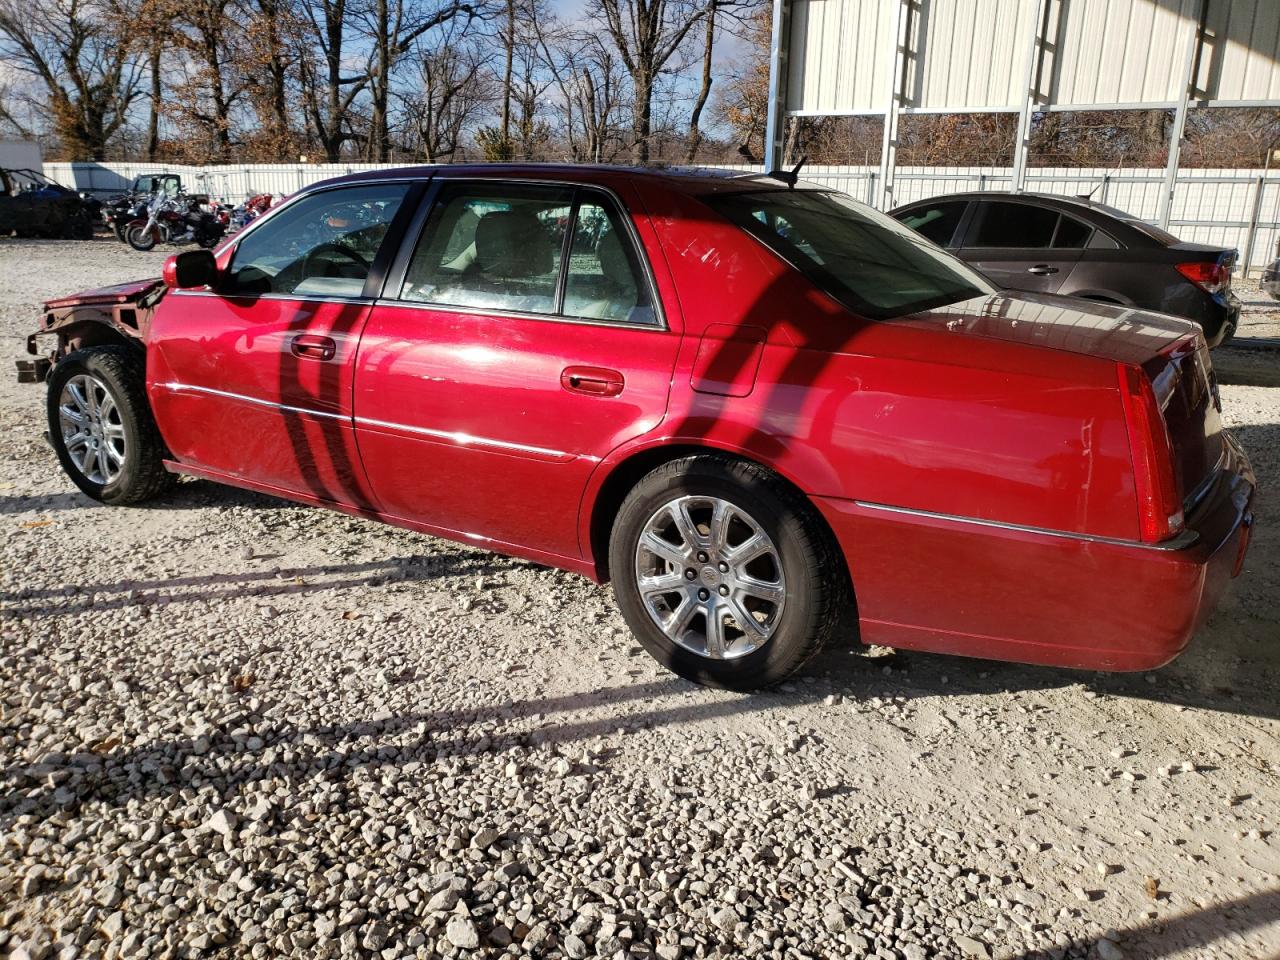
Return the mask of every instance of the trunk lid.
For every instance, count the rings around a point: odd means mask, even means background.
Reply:
[[[1141,365],[1176,342],[1194,334],[1199,329],[1190,321],[1154,312],[1064,297],[1022,293],[999,293],[982,296],[890,321],[894,323],[935,328],[940,326],[963,334],[1036,346]]]

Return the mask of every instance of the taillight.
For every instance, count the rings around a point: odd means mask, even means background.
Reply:
[[[1231,273],[1229,264],[1221,262],[1195,261],[1175,264],[1177,271],[1193,283],[1208,293],[1215,294],[1226,288],[1230,280]]]
[[[1117,365],[1120,390],[1129,438],[1138,506],[1140,539],[1144,542],[1160,542],[1180,533],[1184,526],[1181,489],[1172,463],[1172,446],[1168,430],[1151,382],[1140,367],[1122,363]]]

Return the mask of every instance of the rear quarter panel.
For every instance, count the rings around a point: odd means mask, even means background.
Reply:
[[[639,443],[696,443],[741,452],[777,470],[809,494],[1111,537],[1132,537],[1138,529],[1127,439],[1113,362],[1061,351],[976,337],[941,322],[933,326],[866,320],[852,315],[760,244],[692,198],[667,191],[644,199],[675,282],[687,339],[677,365],[669,414],[660,431]],[[709,324],[764,330],[767,341],[748,393],[737,397],[691,388],[700,339]],[[722,370],[722,377],[742,393],[741,380]]]

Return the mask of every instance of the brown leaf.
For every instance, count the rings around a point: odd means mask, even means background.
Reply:
[[[347,620],[354,620],[359,618],[360,614],[356,611],[344,611],[341,616],[342,619]]]
[[[251,674],[243,674],[237,676],[232,679],[231,684],[232,689],[238,691],[243,691],[249,688],[256,678]]]
[[[95,753],[104,754],[109,752],[116,747],[120,745],[122,741],[117,737],[111,736],[91,746],[91,750]]]
[[[21,524],[22,528],[27,529],[38,528],[53,525],[54,521],[50,519],[38,519],[40,520],[27,521]]]

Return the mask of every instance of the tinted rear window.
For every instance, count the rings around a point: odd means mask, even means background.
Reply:
[[[989,293],[994,290],[980,274],[888,216],[833,191],[783,190],[707,196],[705,202],[779,254],[817,285],[860,315],[883,320]]]
[[[977,226],[966,245],[980,247],[1033,248],[1050,246],[1059,218],[1058,211],[1023,203],[1001,202],[984,202],[979,204]]]

